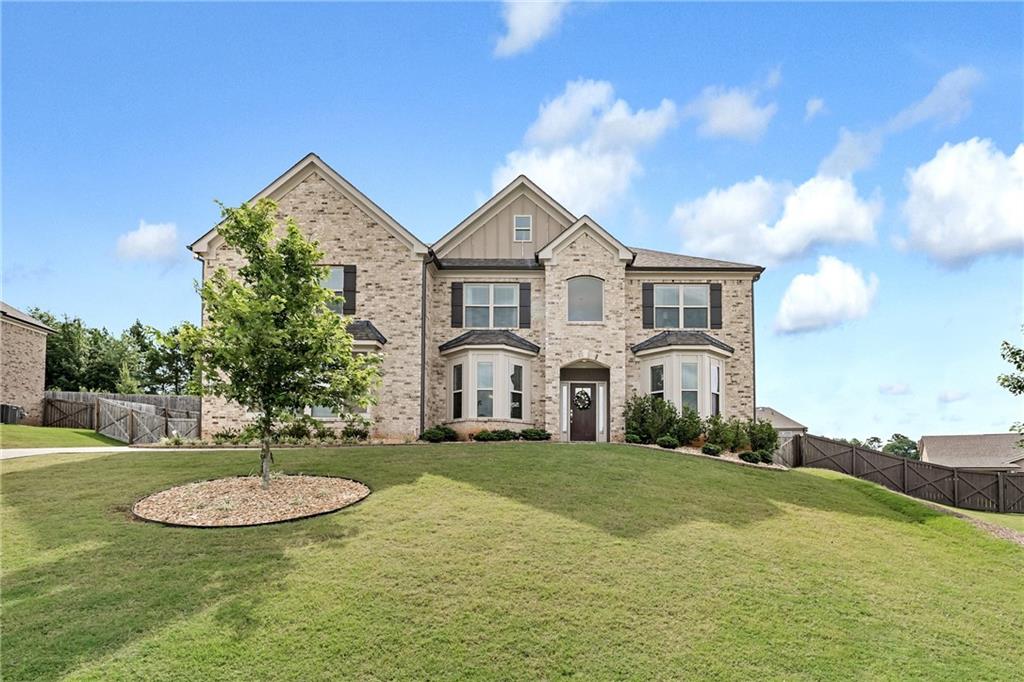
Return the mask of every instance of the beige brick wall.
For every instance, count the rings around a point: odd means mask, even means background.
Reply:
[[[545,324],[548,331],[546,343],[545,368],[546,381],[545,427],[556,439],[560,438],[559,370],[565,365],[585,358],[609,368],[609,384],[610,438],[619,442],[624,436],[623,406],[626,395],[626,340],[625,267],[618,257],[587,231],[580,231],[568,244],[564,245],[547,267]],[[604,321],[600,323],[575,323],[567,321],[567,280],[578,275],[596,276],[604,280]]]
[[[46,333],[20,324],[4,320],[0,326],[0,346],[2,346],[2,376],[0,376],[0,403],[21,406],[27,412],[23,423],[36,425],[41,422],[45,375]]]
[[[357,268],[357,300],[355,318],[371,320],[386,338],[379,403],[371,408],[375,437],[402,440],[418,436],[420,419],[420,366],[422,258],[413,255],[409,247],[317,173],[313,173],[278,200],[281,217],[292,216],[304,234],[317,240],[325,254],[324,264],[355,264]],[[245,422],[244,410],[209,396],[203,400],[203,434],[207,437],[225,428],[236,428]],[[236,272],[242,259],[217,238],[211,246],[204,269],[204,279],[222,266]]]
[[[752,316],[752,280],[750,276],[704,277],[691,275],[683,276],[668,274],[629,272],[627,279],[627,294],[628,308],[626,332],[627,345],[631,346],[653,336],[661,330],[642,328],[642,283],[688,283],[693,284],[722,283],[723,325],[721,329],[708,329],[708,333],[733,347],[735,351],[733,356],[723,361],[723,416],[749,418],[754,416],[754,358]],[[627,366],[627,385],[640,391],[640,362],[630,351]]]

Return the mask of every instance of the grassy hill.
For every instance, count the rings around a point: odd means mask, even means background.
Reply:
[[[205,530],[175,529],[131,521],[126,509],[140,496],[185,481],[254,472],[259,462],[252,452],[75,455],[4,461],[2,481],[3,679],[367,679],[677,678],[730,679],[1011,679],[1023,670],[1024,550],[868,483],[823,472],[758,470],[656,450],[611,445],[463,444],[279,452],[278,469],[346,476],[365,482],[375,491],[358,506],[325,517],[261,528]]]

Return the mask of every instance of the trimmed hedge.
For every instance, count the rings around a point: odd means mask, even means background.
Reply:
[[[667,449],[675,449],[679,447],[679,443],[677,439],[673,436],[661,436],[656,442],[657,446]]]
[[[543,429],[533,428],[525,428],[520,431],[519,435],[523,440],[532,441],[546,441],[551,439],[552,434]]]
[[[720,456],[722,449],[721,447],[715,444],[711,443],[707,443],[700,449],[703,454],[714,456]]]

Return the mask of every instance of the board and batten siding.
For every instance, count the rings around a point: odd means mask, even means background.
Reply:
[[[528,193],[524,192],[490,215],[483,217],[478,227],[469,229],[469,235],[443,251],[442,258],[495,258],[532,259],[535,253],[569,225],[566,220],[545,210]],[[532,242],[514,242],[513,219],[515,215],[533,215],[533,225]]]

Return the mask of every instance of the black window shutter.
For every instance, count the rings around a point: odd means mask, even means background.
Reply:
[[[722,285],[719,283],[712,283],[710,286],[710,327],[713,329],[722,329]]]
[[[453,282],[451,285],[451,326],[454,328],[461,328],[463,325],[463,284],[460,282]]]
[[[654,294],[653,283],[642,283],[642,324],[644,329],[649,329],[654,327]]]
[[[353,315],[356,313],[357,269],[356,265],[345,265],[343,268],[343,293],[344,299],[343,314],[348,315]]]
[[[519,328],[530,328],[531,324],[531,284],[528,282],[520,282],[519,287]]]

